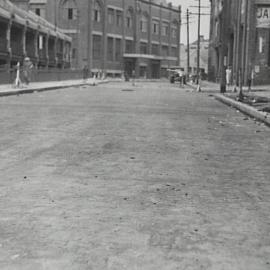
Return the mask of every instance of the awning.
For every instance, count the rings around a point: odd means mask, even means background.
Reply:
[[[158,60],[162,60],[163,58],[159,56],[147,54],[142,54],[130,53],[126,53],[122,56],[125,58],[136,58],[149,59]]]

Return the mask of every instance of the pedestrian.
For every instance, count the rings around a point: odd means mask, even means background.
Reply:
[[[183,79],[184,73],[181,68],[178,73],[179,75],[179,86],[182,87],[183,85]]]
[[[23,79],[26,85],[28,85],[30,82],[31,78],[31,74],[33,67],[33,65],[29,57],[25,57],[23,63]]]
[[[135,70],[133,70],[132,73],[132,85],[135,86],[135,79],[136,73],[135,75]]]
[[[88,78],[89,74],[89,70],[87,65],[85,65],[83,69],[83,81],[86,82]]]
[[[247,80],[248,91],[251,91],[251,85],[252,79],[251,81],[251,76],[249,76]]]
[[[129,75],[125,70],[124,75],[126,83],[128,80],[129,82]]]
[[[251,87],[254,81],[255,73],[253,68],[248,79],[248,91],[251,91]]]
[[[229,87],[231,84],[231,74],[232,72],[230,67],[228,66],[226,70],[226,85]]]

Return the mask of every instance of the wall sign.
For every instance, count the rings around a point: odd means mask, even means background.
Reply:
[[[262,6],[264,7],[259,6],[258,8],[257,6],[257,12],[256,27],[259,28],[270,28],[270,6]]]

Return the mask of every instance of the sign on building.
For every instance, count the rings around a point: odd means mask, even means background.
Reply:
[[[266,6],[260,6],[258,7],[257,8],[257,14],[256,27],[259,28],[270,28],[270,6],[264,7]]]

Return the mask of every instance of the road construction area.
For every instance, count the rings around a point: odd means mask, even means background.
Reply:
[[[184,88],[164,82],[137,82],[135,86],[130,83],[119,82],[96,86],[83,86],[0,98],[0,270],[214,270],[270,270],[270,128],[217,101],[207,92],[197,93],[188,88]]]

